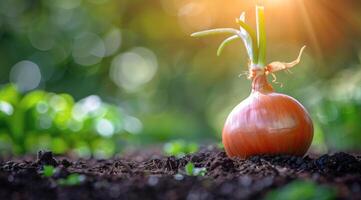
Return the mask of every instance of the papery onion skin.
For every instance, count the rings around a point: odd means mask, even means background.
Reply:
[[[306,153],[312,141],[313,135],[313,126],[312,121],[307,111],[298,101],[291,97],[286,95],[274,92],[272,86],[268,84],[266,75],[259,75],[253,79],[252,87],[252,91],[249,97],[236,106],[229,115],[225,123],[222,134],[222,139],[226,152],[229,157],[237,157],[246,158],[253,155],[270,154],[285,154],[302,156]]]

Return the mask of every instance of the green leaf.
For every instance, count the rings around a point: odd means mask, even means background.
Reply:
[[[236,29],[232,28],[219,28],[215,29],[208,30],[197,32],[191,34],[192,37],[201,37],[210,35],[223,34],[231,34],[236,35],[240,32]]]
[[[249,25],[245,23],[245,14],[246,13],[242,12],[238,20],[237,18],[236,21],[240,26],[241,32],[240,32],[243,36],[243,38],[249,57],[252,61],[254,63],[256,63],[258,59],[258,50],[257,37],[255,32]]]
[[[193,172],[194,174],[194,169],[195,167],[193,163],[189,162],[185,167],[185,171],[188,176],[193,176],[194,175]]]
[[[227,45],[233,41],[237,39],[240,39],[238,35],[234,35],[234,36],[229,37],[222,42],[218,48],[217,52],[217,56],[219,56],[226,45]]]
[[[52,177],[56,171],[56,170],[53,166],[49,165],[45,165],[43,168],[43,175],[46,177]]]
[[[257,29],[257,33],[258,51],[258,59],[257,64],[263,67],[264,65],[265,67],[266,51],[266,39],[265,26],[264,11],[264,7],[260,6],[257,6],[256,9],[256,15]]]
[[[185,171],[188,176],[205,176],[205,175],[207,171],[208,170],[204,167],[197,168],[192,162],[188,162],[186,166],[185,167]]]
[[[228,33],[233,35],[223,41],[220,45],[217,51],[217,55],[219,56],[226,45],[238,38],[241,38],[246,48],[249,60],[251,61],[251,65],[260,65],[264,66],[265,58],[265,47],[266,43],[264,21],[264,16],[263,7],[256,6],[257,18],[257,35],[255,32],[249,25],[245,23],[245,14],[243,11],[238,19],[235,19],[240,26],[240,30],[235,29],[231,28],[221,28],[209,30],[202,31],[191,34],[192,37],[199,37],[217,34],[224,33]]]
[[[17,104],[20,98],[20,95],[18,90],[16,86],[12,84],[8,84],[6,85],[0,89],[0,100],[2,100],[8,102],[13,105],[13,106]]]

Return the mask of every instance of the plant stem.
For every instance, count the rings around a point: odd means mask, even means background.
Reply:
[[[264,7],[260,6],[257,6],[256,9],[256,13],[257,29],[257,33],[258,51],[259,51],[257,64],[262,67],[265,66],[266,52],[266,39],[265,26],[264,11]]]
[[[252,58],[248,58],[250,59],[254,62],[252,63],[257,63],[258,57],[258,50],[256,34],[255,34],[253,29],[247,24],[244,21],[240,20],[237,19],[237,23],[248,33],[252,41],[252,50],[253,56]]]

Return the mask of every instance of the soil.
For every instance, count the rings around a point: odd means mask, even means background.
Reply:
[[[276,188],[281,187],[295,180],[309,180],[321,185],[326,185],[337,189],[337,199],[361,199],[361,156],[344,153],[337,153],[330,155],[297,157],[284,155],[272,156],[255,156],[248,159],[229,159],[222,150],[205,148],[199,152],[180,158],[161,156],[157,155],[147,156],[141,153],[134,155],[110,159],[77,159],[60,156],[55,156],[50,152],[39,152],[38,157],[29,157],[13,158],[9,160],[0,159],[0,199],[127,199],[236,199],[262,199],[267,192]],[[197,167],[205,167],[207,171],[205,176],[185,176],[184,166],[191,161]],[[71,174],[81,174],[81,181],[65,185],[60,182]],[[56,169],[54,174],[50,177],[44,177],[43,172],[44,165],[52,165]]]

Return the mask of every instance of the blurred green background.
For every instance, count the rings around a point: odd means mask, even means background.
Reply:
[[[223,124],[227,115],[235,105],[250,94],[250,81],[240,74],[247,70],[247,61],[243,44],[238,41],[226,48],[222,56],[216,57],[217,46],[224,37],[219,36],[196,39],[189,37],[191,32],[218,27],[237,27],[233,20],[243,11],[247,11],[247,21],[254,26],[254,4],[259,3],[265,5],[268,46],[268,61],[288,61],[295,58],[301,45],[308,45],[301,63],[290,74],[278,73],[276,79],[284,85],[274,85],[276,90],[296,98],[309,110],[315,125],[315,134],[312,150],[320,153],[339,150],[361,150],[361,1],[357,0],[268,0],[261,1],[217,0],[6,0],[0,0],[0,154],[35,152],[39,149],[48,148],[57,153],[73,152],[81,156],[107,157],[130,148],[136,149],[147,145],[162,144],[176,140],[175,144],[167,143],[166,148],[183,148],[195,150],[194,143],[202,144],[219,143]]]

